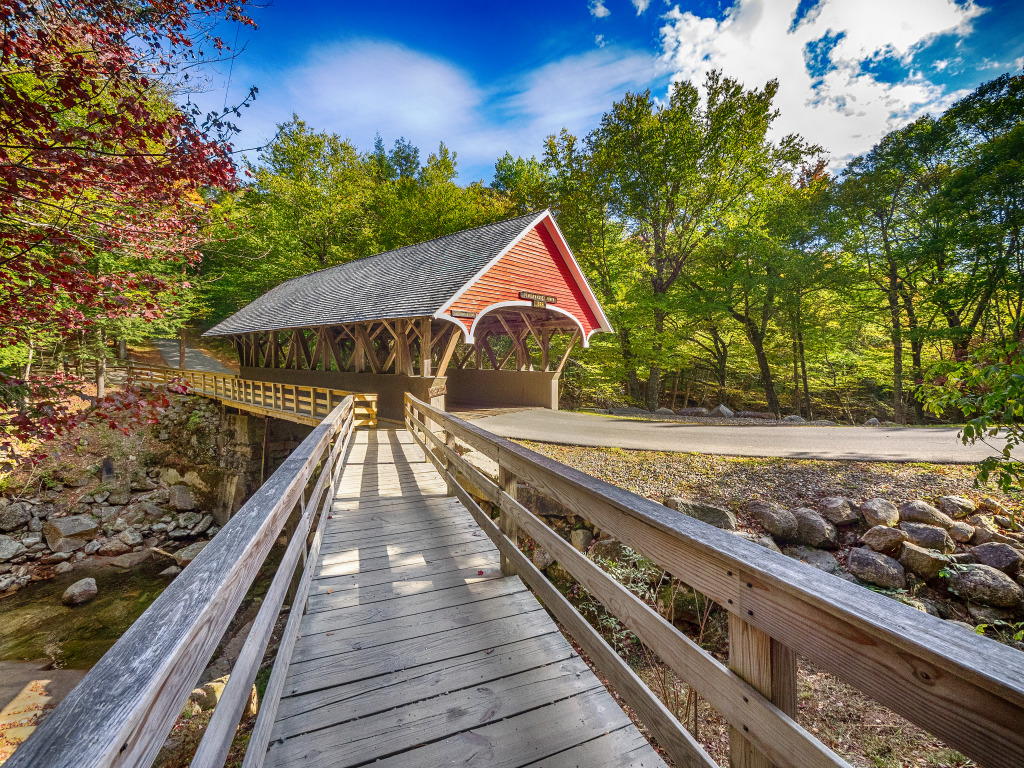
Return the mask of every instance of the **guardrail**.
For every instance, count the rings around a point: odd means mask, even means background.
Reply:
[[[141,380],[165,382],[175,378],[184,379],[195,393],[213,397],[247,411],[291,420],[316,426],[346,397],[353,396],[355,411],[355,426],[375,427],[377,423],[376,394],[352,392],[326,388],[269,382],[242,378],[234,374],[220,374],[190,369],[180,369],[128,363],[128,368]]]
[[[987,768],[1020,768],[1024,763],[1024,668],[1020,652],[686,516],[493,435],[406,394],[406,427],[502,554],[502,572],[519,574],[587,653],[679,766],[715,765],[692,736],[517,546],[518,530],[524,531],[730,723],[731,766],[845,766],[849,765],[796,723],[796,654],[854,686]],[[583,517],[728,611],[729,663],[726,667],[574,548],[515,498],[519,481]],[[497,483],[467,462],[451,446],[457,437],[499,464]],[[473,495],[500,509],[498,523],[482,510]]]
[[[296,506],[301,511],[294,531],[191,765],[197,768],[211,768],[223,766],[285,597],[297,569],[303,572],[277,655],[286,663],[274,666],[249,744],[249,755],[264,756],[285,676],[318,555],[326,512],[332,501],[354,426],[353,396],[344,398],[115,644],[7,761],[6,768],[80,768],[151,765],[246,593]]]

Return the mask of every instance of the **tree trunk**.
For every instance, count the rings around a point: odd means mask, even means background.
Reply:
[[[179,334],[179,362],[178,369],[186,369],[186,331],[184,327],[181,327]]]
[[[890,263],[888,299],[890,318],[890,336],[893,347],[893,397],[894,421],[898,424],[906,424],[903,395],[903,346],[901,313],[899,304],[898,285],[898,277],[895,273],[895,265]]]
[[[799,368],[799,348],[794,326],[791,339],[792,344],[793,390],[793,396],[792,398],[794,411],[799,415],[803,415],[803,411],[801,399],[801,394]]]
[[[656,361],[663,348],[662,336],[664,332],[666,313],[661,310],[655,310],[654,317],[654,336],[655,340],[652,346],[652,361],[649,371],[646,402],[649,411],[655,411],[659,406],[659,396],[661,385],[661,366]]]
[[[770,365],[764,347],[765,335],[748,316],[733,312],[734,317],[742,323],[745,333],[755,352],[768,409],[772,413],[778,418],[781,418],[781,407],[775,389]]]
[[[120,360],[127,360],[127,344],[125,339],[120,339],[118,343],[118,356]]]
[[[105,345],[105,331],[101,327],[98,331],[99,346],[98,357],[96,364],[96,383],[97,399],[102,399],[105,395],[106,352]]]
[[[806,416],[809,420],[814,418],[809,389],[804,342],[802,335],[802,330],[798,327],[797,335],[802,378],[803,390],[806,408]]]
[[[28,342],[28,350],[26,362],[24,366],[22,378],[28,380],[31,373],[32,366],[34,355],[34,342],[30,339]]]

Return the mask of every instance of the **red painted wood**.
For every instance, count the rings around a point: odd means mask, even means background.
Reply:
[[[579,320],[587,334],[600,327],[599,320],[587,302],[583,289],[578,285],[568,264],[543,224],[539,224],[475,282],[449,309],[479,313],[495,303],[509,301],[521,301],[519,293],[523,291],[552,296],[558,300],[553,306],[570,313]],[[474,321],[468,318],[455,318],[469,329]]]

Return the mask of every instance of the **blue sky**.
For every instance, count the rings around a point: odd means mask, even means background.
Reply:
[[[443,140],[458,154],[461,181],[491,180],[495,159],[508,150],[517,155],[542,155],[544,137],[565,127],[582,136],[597,125],[603,112],[627,91],[648,89],[662,98],[674,80],[702,81],[707,70],[717,68],[753,87],[778,77],[779,133],[797,132],[828,149],[837,168],[888,132],[926,112],[938,112],[983,81],[1024,67],[1024,2],[1010,0],[750,0],[668,3],[663,0],[588,0],[450,3],[277,0],[254,13],[259,29],[242,28],[238,42],[245,49],[230,68],[223,64],[209,71],[206,91],[194,97],[206,109],[239,99],[251,84],[260,88],[260,95],[239,123],[243,130],[235,145],[242,148],[263,144],[293,112],[318,129],[332,131],[369,150],[378,131],[388,145],[402,135],[420,147],[423,158]],[[232,42],[236,27],[223,27],[223,35]]]

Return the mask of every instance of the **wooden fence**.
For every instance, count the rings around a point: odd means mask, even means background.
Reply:
[[[245,379],[233,374],[219,374],[195,370],[141,365],[130,362],[129,369],[139,380],[166,382],[176,378],[185,380],[193,392],[211,397],[250,412],[286,419],[315,426],[319,424],[345,397],[352,396],[355,410],[355,426],[375,427],[377,423],[376,394],[351,392],[325,388]]]
[[[191,765],[195,768],[222,767],[287,593],[297,570],[302,572],[277,657],[290,659],[319,549],[326,512],[332,501],[354,425],[354,397],[345,397],[114,645],[5,764],[7,768],[86,768],[151,765],[181,710],[275,542],[298,506],[297,524]],[[251,754],[264,756],[287,663],[273,669],[249,745]]]
[[[710,766],[714,764],[692,736],[517,546],[518,530],[531,538],[729,722],[732,766],[844,766],[849,765],[797,723],[797,654],[839,677],[987,768],[1024,767],[1024,666],[1020,652],[686,516],[531,451],[406,395],[406,424],[426,454],[502,553],[503,572],[519,574],[575,639],[679,766]],[[516,499],[519,481],[583,517],[728,611],[729,664],[721,663],[574,548]],[[452,448],[456,437],[499,464],[497,483],[469,464]],[[482,510],[473,495],[500,509],[497,524]]]

